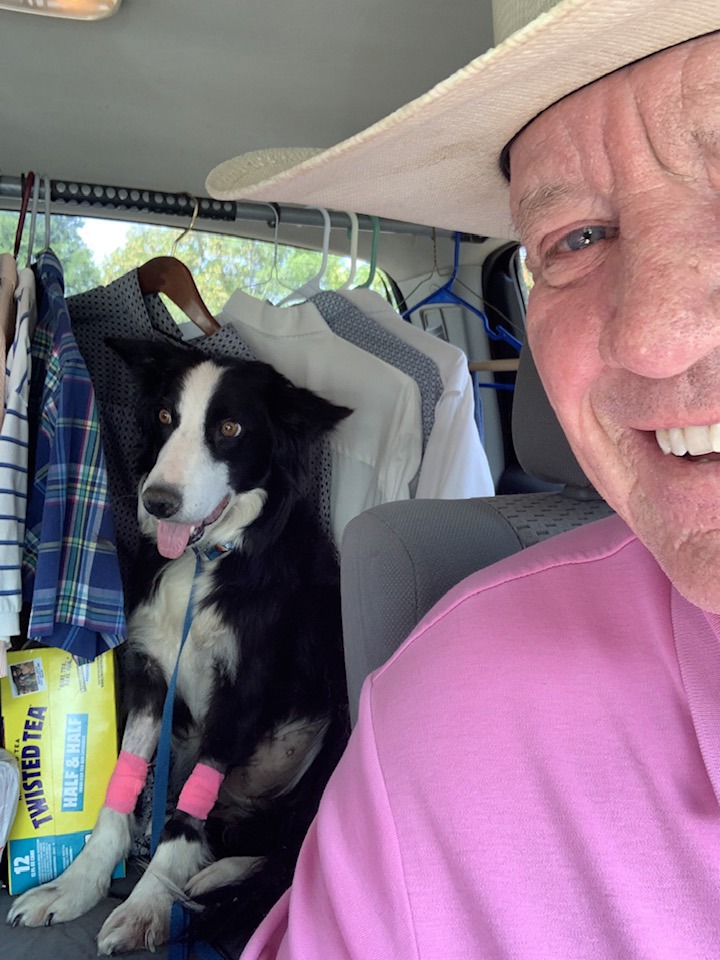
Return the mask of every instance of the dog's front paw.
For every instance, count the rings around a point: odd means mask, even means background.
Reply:
[[[82,915],[94,906],[104,893],[96,884],[79,882],[70,882],[62,876],[54,881],[29,891],[15,899],[7,917],[7,922],[13,926],[26,926],[30,927],[45,926],[72,920]]]
[[[103,925],[98,935],[98,955],[110,955],[135,950],[145,949],[154,952],[156,948],[168,940],[169,934],[172,899],[168,893],[162,893],[149,899],[140,900],[132,896],[112,912]]]

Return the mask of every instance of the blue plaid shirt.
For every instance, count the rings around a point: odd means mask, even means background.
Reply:
[[[107,483],[106,468],[92,383],[72,332],[65,298],[62,268],[53,252],[42,252],[35,266],[38,297],[38,319],[32,342],[32,374],[30,400],[31,429],[37,428],[33,481],[29,491],[23,572],[23,594],[32,606],[27,637],[68,651],[89,660],[124,641],[126,634],[124,604]]]

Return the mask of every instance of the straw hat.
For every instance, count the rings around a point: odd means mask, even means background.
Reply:
[[[685,40],[720,29],[720,0],[494,0],[494,28],[498,44],[425,94],[365,130],[329,149],[285,149],[254,151],[226,161],[211,171],[205,184],[210,195],[219,199],[249,199],[317,205],[498,237],[514,238],[508,205],[508,188],[497,163],[504,146],[532,119],[563,96],[627,64]]]

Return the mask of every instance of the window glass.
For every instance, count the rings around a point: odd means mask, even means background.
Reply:
[[[182,237],[175,254],[187,265],[210,312],[219,313],[233,291],[239,288],[256,297],[277,302],[319,272],[321,253],[279,244],[276,251],[274,243],[194,230]],[[179,228],[74,216],[52,215],[50,246],[63,266],[67,296],[109,283],[153,257],[169,255],[174,241],[180,234]],[[337,289],[349,277],[350,257],[330,254],[322,288]],[[18,217],[14,211],[0,211],[0,251],[12,251]],[[385,297],[390,298],[392,286],[378,269],[371,287]],[[359,260],[353,285],[361,284],[368,278],[369,264]],[[44,218],[38,217],[34,248],[37,252],[44,244]],[[185,319],[178,309],[165,300],[176,319]],[[19,259],[20,264],[24,265],[27,254],[24,244]]]

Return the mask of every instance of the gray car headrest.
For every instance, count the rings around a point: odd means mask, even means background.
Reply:
[[[599,497],[580,467],[573,453],[547,397],[529,348],[526,344],[521,352],[513,399],[512,422],[512,433],[515,450],[519,463],[526,473],[545,481],[565,484],[564,493],[582,499],[593,499]]]

